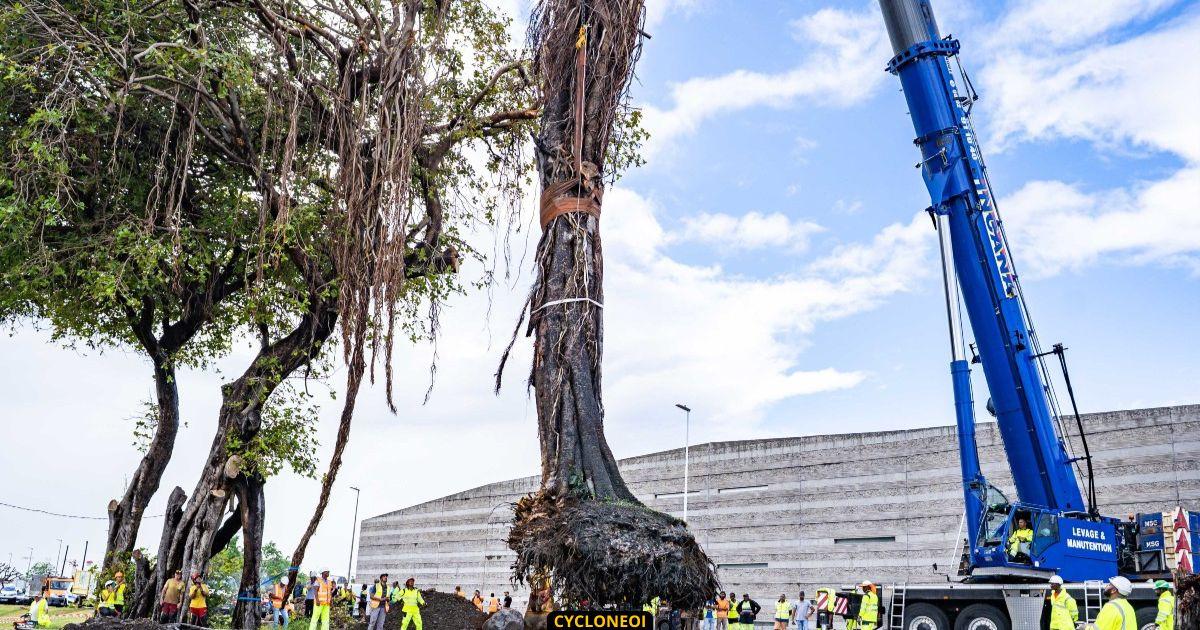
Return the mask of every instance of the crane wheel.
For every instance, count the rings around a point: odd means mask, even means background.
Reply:
[[[954,630],[1011,630],[1011,625],[1007,616],[996,607],[986,604],[972,604],[963,609],[957,616],[954,625]]]
[[[1135,616],[1138,630],[1156,630],[1157,628],[1155,621],[1157,614],[1157,608],[1147,606],[1136,609]]]
[[[940,609],[933,605],[925,603],[915,603],[905,608],[903,626],[901,630],[950,630],[951,626],[947,615]]]

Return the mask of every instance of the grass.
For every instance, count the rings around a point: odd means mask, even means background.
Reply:
[[[48,612],[51,618],[51,629],[59,629],[69,623],[81,622],[91,616],[92,610],[87,608],[81,609],[73,607],[48,607]],[[20,616],[28,612],[30,606],[24,605],[2,604],[0,608],[0,627],[11,627],[12,623],[18,620]]]

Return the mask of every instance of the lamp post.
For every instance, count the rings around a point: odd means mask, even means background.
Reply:
[[[354,514],[354,520],[352,524],[352,534],[350,546],[350,558],[348,561],[348,566],[346,579],[347,581],[347,588],[349,589],[351,585],[350,582],[351,570],[354,548],[355,538],[357,527],[357,513],[360,494],[360,490],[356,487],[351,487],[356,493],[356,498]]]
[[[690,447],[690,415],[691,409],[686,405],[677,403],[675,406],[685,412],[685,458],[683,502],[683,520],[686,524],[688,520],[689,471]]]

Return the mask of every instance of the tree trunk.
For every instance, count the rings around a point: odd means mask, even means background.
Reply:
[[[179,400],[174,367],[170,358],[161,353],[152,352],[157,408],[157,426],[153,437],[121,500],[110,502],[108,509],[109,525],[104,563],[105,568],[112,559],[129,553],[133,550],[146,506],[158,489],[163,474],[172,456],[179,423]]]
[[[210,558],[221,550],[213,545],[218,539],[229,535],[230,528],[222,523],[231,498],[238,497],[239,525],[243,532],[246,571],[254,571],[252,590],[257,595],[257,572],[261,562],[262,524],[265,507],[262,492],[262,480],[243,473],[240,458],[227,452],[229,437],[236,434],[241,443],[249,443],[261,429],[263,405],[277,386],[294,371],[313,359],[335,330],[337,317],[336,301],[312,297],[310,311],[287,336],[263,347],[249,368],[235,381],[222,387],[223,401],[219,416],[218,427],[199,481],[180,519],[170,531],[169,551],[165,556],[171,563],[168,571],[158,571],[156,589],[160,594],[165,580],[174,569],[182,569],[186,580],[194,573],[205,575]],[[257,614],[233,618],[235,627],[257,627]],[[247,574],[243,574],[243,586],[248,586]]]
[[[262,536],[265,514],[264,480],[256,475],[242,475],[235,486],[239,504],[239,516],[244,539],[243,558],[243,571],[238,591],[239,597],[232,615],[232,625],[236,628],[257,628],[260,622],[259,593],[259,576],[261,568],[262,548]]]
[[[187,496],[181,488],[175,487],[170,495],[164,517],[164,532],[159,545],[153,575],[147,575],[146,588],[135,594],[135,599],[130,616],[134,618],[143,618],[152,617],[158,609],[161,586],[170,576],[170,567],[177,566],[169,558],[171,537],[169,534],[173,532],[182,516],[182,508]],[[154,590],[157,585],[158,591]]]

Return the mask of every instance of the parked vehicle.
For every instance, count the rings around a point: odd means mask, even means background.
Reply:
[[[32,597],[24,592],[24,590],[13,584],[0,586],[0,603],[9,604],[25,605],[32,601]]]

